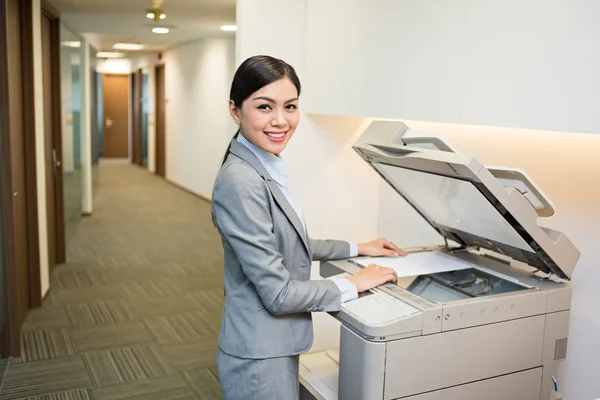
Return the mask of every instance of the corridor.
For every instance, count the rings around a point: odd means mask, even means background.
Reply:
[[[42,307],[31,311],[23,328],[23,350],[21,359],[12,360],[8,368],[0,399],[70,400],[79,399],[114,400],[217,399],[221,397],[215,366],[216,346],[222,303],[222,250],[219,236],[212,224],[208,203],[150,174],[146,170],[118,162],[107,162],[100,165],[100,182],[95,198],[93,216],[84,218],[68,247],[68,263],[57,267],[51,276],[51,290]]]

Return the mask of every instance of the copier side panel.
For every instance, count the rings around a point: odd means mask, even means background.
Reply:
[[[385,399],[394,399],[442,389],[454,386],[538,367],[542,366],[542,352],[545,323],[545,316],[538,316],[437,334],[389,342],[386,357]]]
[[[567,347],[569,332],[570,311],[563,311],[546,315],[546,322],[544,336],[543,363],[542,400],[547,400],[551,398],[552,391],[554,390],[552,378],[556,364],[566,359],[567,355]]]
[[[341,326],[339,366],[339,399],[350,400],[376,400],[383,399],[385,372],[386,348],[386,343],[379,343],[367,341],[357,335],[345,326]]]
[[[540,384],[542,372],[542,368],[536,368],[525,371],[485,380],[441,390],[404,398],[401,400],[499,400],[536,400],[540,398]]]

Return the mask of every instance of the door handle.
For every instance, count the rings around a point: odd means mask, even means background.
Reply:
[[[57,159],[56,150],[54,149],[52,149],[52,162],[53,170],[53,174],[55,177],[58,170],[58,169],[61,165],[61,161]]]
[[[107,117],[105,123],[107,129],[110,129],[113,124],[113,120],[109,117]]]

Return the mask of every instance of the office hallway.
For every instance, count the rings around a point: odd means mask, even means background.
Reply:
[[[23,352],[21,359],[12,360],[8,368],[0,399],[71,400],[79,399],[116,400],[220,399],[221,395],[215,368],[216,345],[222,304],[222,250],[219,236],[212,224],[208,203],[171,185],[141,169],[127,164],[108,162],[100,165],[100,182],[92,217],[84,218],[68,248],[68,263],[57,267],[53,273],[51,291],[41,308],[31,311],[22,330]]]

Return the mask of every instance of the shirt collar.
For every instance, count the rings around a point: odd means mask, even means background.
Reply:
[[[280,156],[266,151],[256,146],[247,139],[240,133],[237,138],[237,141],[242,144],[254,154],[269,174],[280,186],[285,187],[287,178],[287,170]]]

